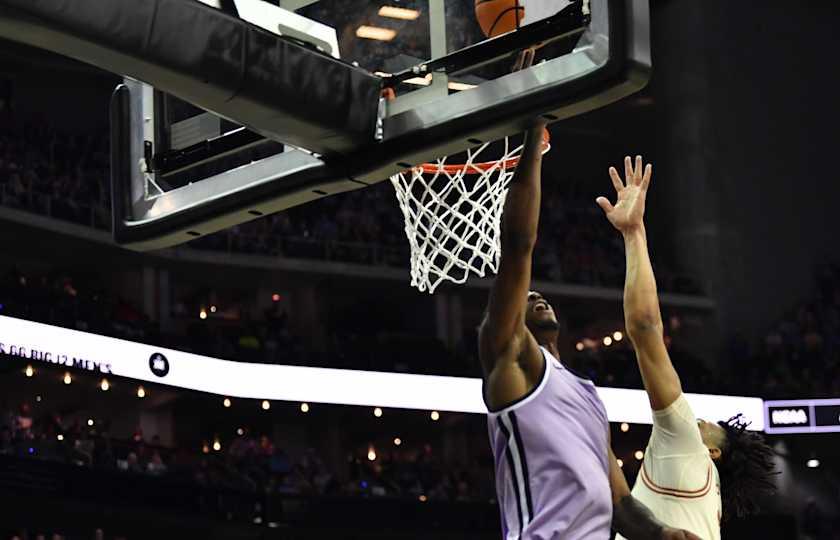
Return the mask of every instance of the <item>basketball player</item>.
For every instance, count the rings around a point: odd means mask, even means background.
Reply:
[[[732,514],[741,516],[757,510],[756,501],[761,494],[772,492],[774,469],[771,450],[759,435],[745,431],[746,426],[737,415],[726,422],[714,423],[696,419],[682,392],[680,380],[672,364],[663,339],[663,326],[657,295],[656,284],[649,256],[643,219],[647,192],[652,172],[651,164],[643,170],[641,157],[637,156],[634,167],[629,156],[625,158],[625,185],[615,168],[610,168],[609,173],[618,196],[615,207],[604,196],[596,199],[612,225],[623,234],[626,253],[626,277],[624,301],[626,331],[635,349],[639,367],[653,412],[654,423],[651,437],[632,494],[651,509],[657,518],[670,525],[691,531],[706,540],[719,540],[721,517]]]
[[[484,375],[484,398],[489,410],[489,433],[495,461],[497,491],[505,540],[605,540],[611,537],[611,526],[630,539],[674,539],[699,540],[695,535],[664,526],[650,511],[631,496],[626,481],[609,446],[609,426],[606,412],[592,382],[573,375],[558,359],[558,321],[552,308],[540,294],[530,290],[532,255],[537,236],[540,201],[541,142],[544,124],[538,123],[526,133],[525,147],[506,199],[503,216],[501,260],[479,335],[479,353]]]

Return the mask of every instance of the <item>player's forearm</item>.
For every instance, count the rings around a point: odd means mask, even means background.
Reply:
[[[542,154],[542,138],[544,125],[540,124],[526,132],[523,151],[516,171],[510,185],[504,206],[502,230],[503,251],[519,247],[531,249],[536,242],[541,198],[540,173]]]
[[[629,540],[640,540],[657,539],[661,537],[664,525],[656,519],[652,512],[643,504],[630,495],[625,495],[613,506],[613,516],[612,527],[620,534]]]
[[[656,283],[648,250],[645,228],[643,226],[624,232],[626,262],[626,273],[624,295],[624,307],[626,330],[631,338],[645,332],[655,331],[662,332],[662,321]]]

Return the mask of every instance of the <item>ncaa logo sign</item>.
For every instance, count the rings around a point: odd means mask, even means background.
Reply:
[[[152,373],[158,377],[164,377],[168,374],[170,369],[169,362],[165,356],[159,353],[154,353],[149,360],[149,366]]]

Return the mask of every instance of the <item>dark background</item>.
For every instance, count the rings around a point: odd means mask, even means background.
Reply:
[[[776,369],[776,365],[753,365],[743,343],[756,343],[814,289],[814,272],[823,264],[840,261],[835,205],[840,198],[840,177],[837,173],[840,71],[837,67],[839,9],[834,2],[739,2],[680,0],[651,0],[654,76],[645,91],[607,108],[552,126],[553,150],[544,160],[544,183],[564,197],[593,200],[598,195],[611,193],[606,167],[619,164],[625,154],[641,153],[654,164],[654,178],[647,213],[651,250],[694,278],[717,308],[699,314],[686,310],[679,315],[700,320],[697,330],[682,342],[686,351],[719,376],[702,391],[737,392],[741,373]],[[135,280],[149,267],[165,269],[177,289],[223,289],[236,298],[287,287],[298,306],[308,298],[318,299],[303,317],[327,321],[329,326],[348,330],[372,320],[393,333],[433,334],[434,302],[409,290],[406,283],[346,276],[290,275],[265,266],[234,264],[226,254],[193,259],[167,254],[135,254],[61,231],[61,226],[46,228],[4,218],[0,227],[0,252],[8,265],[71,267],[92,276],[104,274],[109,285],[142,305],[149,297],[149,283]],[[107,133],[107,99],[118,79],[88,66],[7,42],[0,42],[0,123],[7,121],[8,112],[66,130],[103,135]],[[837,436],[829,434],[771,438],[785,465],[782,492],[766,519],[728,522],[726,538],[790,538],[795,526],[799,538],[837,539],[835,528],[809,528],[815,513],[838,519]],[[40,519],[32,509],[37,503],[56,509],[75,496],[68,486],[81,480],[69,473],[28,471],[34,478],[56,474],[64,480],[16,500],[14,476],[27,465],[6,462],[0,478],[6,496],[0,508],[19,507],[30,524]],[[622,320],[619,302],[585,296],[558,300],[574,331]],[[172,397],[182,426],[209,409],[201,396]],[[483,304],[485,291],[465,290],[465,336]],[[346,410],[329,415],[323,433],[336,433],[350,423],[369,428]],[[442,435],[482,431],[481,417],[456,419]],[[4,396],[17,396],[20,365],[14,364],[2,373]],[[366,517],[416,511],[416,503],[394,508],[371,502]],[[118,524],[121,510],[78,508],[79,514]],[[214,430],[215,412],[204,425],[179,429],[196,441]],[[616,433],[614,439],[626,455],[642,442]],[[447,506],[438,509],[447,520],[440,530],[454,530],[458,513]],[[202,517],[182,535],[212,534]],[[824,468],[810,471],[801,466],[810,455],[820,455]],[[313,348],[326,339],[314,329],[300,339]],[[487,528],[485,538],[495,538],[494,523],[475,518]],[[476,375],[476,365],[463,362],[458,373]],[[90,481],[114,488],[112,478],[98,475]],[[430,514],[419,513],[410,521],[420,529]],[[763,397],[808,398],[808,388],[797,393]],[[365,446],[365,433],[341,444]],[[323,440],[323,434],[308,435],[296,428],[301,440]],[[699,381],[686,380],[687,367],[678,365],[687,388]],[[82,394],[74,398],[78,409],[91,400]],[[334,512],[350,524],[354,511]],[[796,363],[786,376],[799,377]],[[472,516],[486,517],[486,505]],[[153,494],[160,486],[140,487]],[[93,507],[107,503],[94,498]],[[243,538],[264,533],[250,531]]]

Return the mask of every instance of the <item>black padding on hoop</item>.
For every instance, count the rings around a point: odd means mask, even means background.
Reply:
[[[126,220],[131,217],[130,181],[132,170],[131,156],[130,93],[128,88],[124,84],[119,84],[112,94],[109,108],[110,120],[110,171],[112,179],[119,178],[124,181],[111,182],[112,232],[122,231]]]
[[[381,86],[380,78],[287,38],[280,37],[194,0],[0,0],[0,36],[59,53],[146,82],[163,91],[242,124],[274,139],[326,155],[345,154],[374,142]]]

